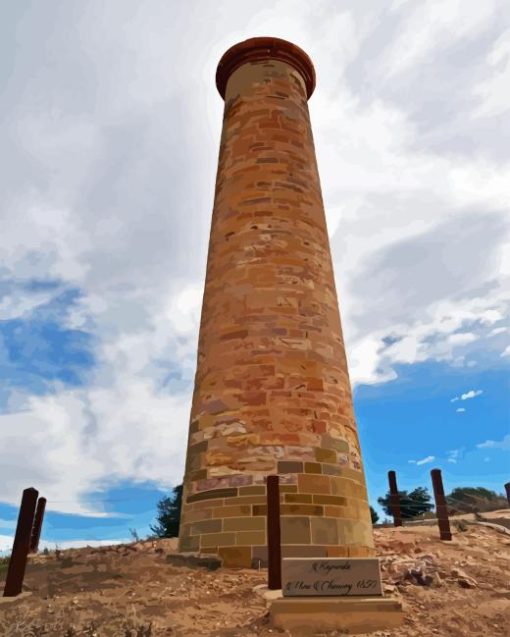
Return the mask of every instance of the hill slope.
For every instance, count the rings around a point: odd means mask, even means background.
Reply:
[[[253,592],[254,586],[266,583],[267,571],[223,569],[214,571],[199,567],[182,566],[175,563],[175,540],[160,540],[110,547],[76,549],[31,557],[25,580],[29,595],[21,599],[0,601],[0,635],[8,637],[23,636],[157,637],[162,636],[181,637],[255,637],[281,634],[268,626],[266,603],[262,597]],[[404,625],[398,630],[375,633],[387,637],[432,636],[464,637],[468,635],[510,636],[510,536],[493,528],[471,525],[462,533],[452,527],[453,541],[444,543],[439,540],[437,527],[423,525],[400,528],[380,528],[374,530],[386,595],[399,597],[403,602],[406,617]],[[500,512],[500,518],[509,518],[509,510]],[[4,589],[0,574],[0,590]]]

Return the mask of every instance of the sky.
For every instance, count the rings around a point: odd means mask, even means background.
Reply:
[[[33,486],[48,500],[41,546],[64,546],[129,540],[132,528],[143,538],[154,524],[157,502],[182,480],[223,108],[214,80],[219,57],[233,44],[254,36],[276,36],[292,41],[309,53],[317,70],[317,88],[309,103],[370,502],[380,512],[376,499],[387,491],[387,471],[396,470],[399,489],[431,488],[430,469],[442,469],[446,493],[458,486],[483,486],[501,493],[510,476],[510,321],[510,144],[510,16],[505,0],[343,1],[130,0],[45,2],[21,0],[0,3],[0,165],[0,550],[11,548],[22,490]]]

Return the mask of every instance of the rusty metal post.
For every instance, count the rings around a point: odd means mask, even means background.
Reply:
[[[394,527],[402,526],[402,521],[400,507],[399,497],[396,479],[396,475],[395,471],[389,471],[388,476],[390,495],[390,507],[394,520]]]
[[[281,545],[280,514],[279,475],[271,475],[267,477],[267,535],[268,557],[268,590],[278,590],[282,588],[281,579]]]
[[[6,597],[12,597],[16,596],[22,592],[22,588],[34,519],[35,512],[38,495],[38,491],[33,488],[27,488],[23,492],[14,540],[7,573],[3,596]]]
[[[439,469],[431,469],[431,476],[436,506],[436,515],[437,517],[441,540],[451,540],[452,538],[449,521],[448,512],[448,508],[445,497],[442,479],[441,470]]]
[[[508,482],[503,486],[505,486],[506,494],[508,502],[509,508],[510,506],[510,482]]]
[[[35,515],[30,544],[29,553],[37,553],[42,527],[43,522],[46,503],[46,498],[40,497],[38,500]]]

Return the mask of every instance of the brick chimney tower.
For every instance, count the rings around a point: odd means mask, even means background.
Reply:
[[[294,44],[277,38],[261,37],[247,40],[230,48],[219,61],[215,84],[225,103],[200,332],[184,481],[179,551],[217,554],[225,566],[251,567],[266,561],[266,475],[279,474],[282,494],[281,509],[282,557],[374,556],[372,527],[353,406],[315,151],[307,102],[315,88],[315,71],[309,56]]]

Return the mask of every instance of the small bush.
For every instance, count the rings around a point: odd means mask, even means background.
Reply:
[[[10,559],[10,558],[11,557],[8,556],[4,557],[0,557],[0,574],[6,572],[7,572]]]
[[[152,628],[152,622],[147,625],[141,624],[135,627],[130,627],[126,626],[125,629],[124,637],[150,637],[153,635]]]
[[[464,520],[455,520],[454,523],[455,528],[460,532],[466,532],[468,528],[468,526]]]

